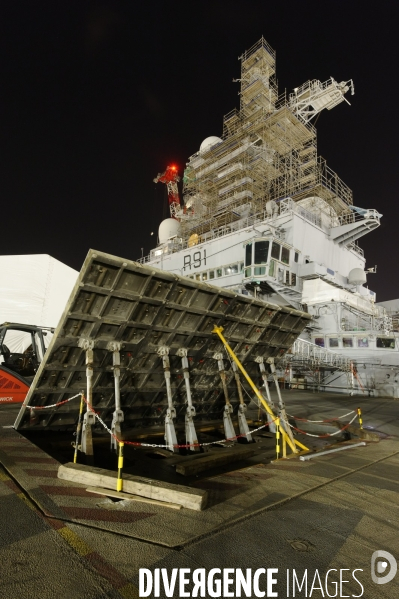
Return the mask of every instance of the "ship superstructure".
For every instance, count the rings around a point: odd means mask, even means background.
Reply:
[[[329,110],[348,99],[344,95],[355,90],[351,80],[339,83],[332,78],[324,83],[312,79],[289,94],[279,96],[275,76],[275,52],[263,38],[241,56],[240,107],[224,116],[222,137],[207,137],[187,163],[183,178],[183,206],[174,208],[172,217],[160,223],[159,243],[143,261],[163,269],[280,304],[308,310],[315,318],[305,337],[310,343],[348,356],[356,363],[361,359],[366,366],[361,387],[399,397],[399,384],[386,385],[387,373],[382,365],[399,370],[399,347],[397,334],[392,331],[392,322],[383,308],[375,304],[375,294],[367,286],[364,254],[356,240],[379,226],[381,215],[376,210],[359,208],[353,205],[352,191],[327,165],[324,159],[317,155],[317,135],[312,120],[323,109]],[[328,385],[328,371],[324,378]]]

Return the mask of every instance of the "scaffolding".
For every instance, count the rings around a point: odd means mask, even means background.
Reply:
[[[241,56],[241,78],[236,80],[240,82],[240,108],[232,110],[224,117],[222,138],[211,138],[202,144],[200,151],[189,158],[183,180],[184,209],[180,214],[182,242],[194,235],[197,243],[207,233],[235,224],[234,228],[240,228],[239,223],[252,216],[264,212],[267,202],[273,201],[278,204],[283,199],[289,197],[296,201],[310,197],[320,197],[328,203],[338,216],[351,213],[349,206],[353,204],[352,192],[317,153],[317,142],[316,129],[309,121],[318,110],[314,110],[308,118],[303,118],[292,99],[284,94],[279,97],[275,76],[275,52],[262,37],[258,42]],[[333,106],[345,99],[344,94],[349,87],[335,82],[334,94],[342,94],[332,99]],[[320,109],[329,106],[325,103]]]

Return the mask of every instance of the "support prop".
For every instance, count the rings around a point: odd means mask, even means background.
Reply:
[[[113,353],[113,369],[114,377],[115,399],[115,411],[114,411],[111,425],[111,429],[113,436],[111,436],[111,450],[116,452],[118,448],[118,440],[120,440],[122,435],[121,424],[124,420],[124,413],[121,408],[120,393],[120,352],[121,344],[118,342],[110,342],[106,348]]]
[[[81,445],[80,445],[82,429],[83,419],[83,412],[85,403],[84,400],[84,393],[82,390],[81,394],[81,398],[79,414],[77,428],[76,433],[76,437],[74,445],[74,456],[73,463],[77,463],[77,459],[78,451],[81,450]]]
[[[254,361],[259,364],[259,367],[263,381],[265,389],[266,395],[266,400],[269,405],[270,409],[274,412],[276,411],[274,404],[271,398],[270,390],[267,378],[267,374],[265,368],[264,361],[264,357],[258,356]],[[276,427],[275,422],[273,422],[271,418],[268,418],[268,426],[271,433],[276,433]]]
[[[169,450],[175,453],[179,452],[174,423],[174,419],[176,416],[176,411],[173,404],[171,385],[171,379],[169,355],[169,347],[165,346],[161,346],[158,350],[158,355],[162,358],[167,394],[168,406],[165,418],[165,442]]]
[[[235,441],[236,434],[233,425],[231,418],[231,415],[233,411],[229,398],[227,385],[226,374],[224,366],[223,355],[222,353],[215,353],[213,357],[218,363],[219,373],[221,378],[225,399],[225,406],[223,416],[223,421],[225,436],[226,439],[230,439]]]
[[[212,332],[218,335],[224,345],[226,349],[237,365],[248,382],[258,398],[266,410],[272,417],[275,421],[275,417],[273,412],[252,380],[222,334],[223,327],[219,327],[215,326]],[[296,440],[291,441],[291,438],[288,436],[283,427],[281,427],[281,431],[283,439],[287,442],[291,449],[293,453],[297,453],[296,445],[302,449],[308,451],[308,448]]]
[[[81,339],[79,345],[85,349],[86,353],[86,384],[87,382],[86,392],[87,408],[83,418],[82,437],[81,450],[86,456],[88,462],[92,462],[94,454],[92,434],[92,427],[95,423],[95,414],[90,410],[89,406],[92,406],[93,394],[92,392],[93,388],[93,369],[94,351],[93,353],[94,342],[92,341]]]
[[[191,390],[189,376],[189,368],[187,356],[187,349],[181,347],[177,352],[177,356],[181,357],[187,400],[187,405],[185,419],[185,423],[186,443],[191,451],[200,451],[200,449],[193,419],[196,414],[195,408],[192,403]]]
[[[278,397],[279,408],[278,409],[278,413],[280,420],[280,427],[285,433],[288,438],[286,439],[291,448],[294,448],[293,452],[296,452],[295,443],[291,428],[288,423],[288,418],[286,412],[285,404],[283,400],[279,385],[279,383],[273,358],[267,358],[267,363],[269,364]]]
[[[250,432],[246,418],[247,405],[245,403],[243,397],[241,383],[239,375],[238,368],[235,362],[233,362],[232,365],[237,386],[240,404],[238,410],[238,418],[240,434],[246,438],[247,442],[253,442],[252,436]]]

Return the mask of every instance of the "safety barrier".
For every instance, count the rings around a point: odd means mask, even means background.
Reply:
[[[115,435],[88,401],[85,397],[83,391],[72,397],[57,403],[50,406],[26,406],[29,410],[51,408],[60,406],[79,397],[81,398],[78,422],[76,434],[76,440],[74,444],[74,457],[73,462],[77,464],[77,456],[79,448],[80,438],[82,428],[83,412],[84,405],[86,404],[88,411],[92,412],[97,420],[116,442],[119,448],[118,463],[117,486],[117,491],[123,491],[123,469],[124,445],[128,445],[155,448],[170,449],[170,445],[121,440]],[[306,436],[317,438],[322,438],[333,437],[341,433],[351,425],[357,417],[359,420],[360,429],[363,430],[363,423],[360,407],[338,417],[320,420],[314,420],[288,415],[296,420],[312,423],[323,424],[333,422],[337,422],[350,415],[354,414],[353,418],[345,425],[341,427],[334,433],[327,433],[323,435],[318,435],[307,432],[293,425],[287,420],[286,422],[290,428]],[[251,434],[255,433],[274,423],[276,430],[276,460],[280,459],[281,450],[280,441],[282,437],[283,445],[283,458],[286,458],[286,439],[284,435],[281,436],[281,430],[280,417],[278,416],[273,419],[269,419],[267,423],[251,430]],[[173,447],[178,449],[183,448],[202,447],[225,443],[246,437],[246,434],[241,434],[221,440],[203,443],[187,444],[175,444]],[[270,418],[270,414],[265,411]]]

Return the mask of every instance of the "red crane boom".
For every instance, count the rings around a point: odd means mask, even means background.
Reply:
[[[178,188],[177,184],[180,180],[176,166],[172,165],[167,167],[163,173],[159,173],[153,181],[156,183],[161,182],[166,184],[168,193],[168,197],[170,213],[171,217],[178,220],[178,212],[181,208]]]

